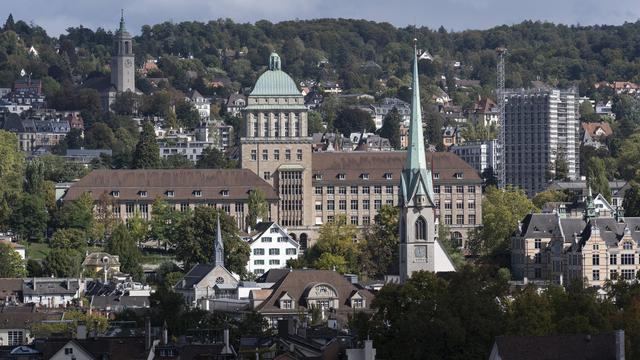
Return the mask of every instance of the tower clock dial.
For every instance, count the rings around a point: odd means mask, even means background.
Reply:
[[[133,65],[133,61],[130,59],[126,59],[125,62],[125,66],[127,67],[131,67]]]

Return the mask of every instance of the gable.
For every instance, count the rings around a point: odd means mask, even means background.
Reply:
[[[51,360],[55,360],[59,359],[62,360],[66,360],[72,358],[78,360],[94,360],[95,358],[88,352],[78,344],[75,341],[71,340],[59,349],[51,358]],[[71,351],[71,353],[68,352]]]
[[[233,285],[237,285],[238,281],[229,270],[219,265],[214,268],[197,283],[197,287],[213,287],[219,283],[219,277],[223,280],[222,284]]]

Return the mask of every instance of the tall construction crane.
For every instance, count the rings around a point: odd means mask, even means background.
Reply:
[[[505,159],[505,89],[505,65],[504,61],[508,48],[500,47],[496,49],[498,59],[497,64],[497,85],[496,92],[499,120],[498,118],[499,132],[498,146],[499,148],[498,167],[497,171],[499,187],[504,188],[506,184]]]

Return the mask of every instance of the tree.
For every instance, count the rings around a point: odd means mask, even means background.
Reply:
[[[151,239],[158,241],[158,245],[163,245],[166,250],[172,239],[172,232],[179,224],[181,213],[175,211],[173,207],[170,207],[163,199],[157,198],[152,205],[152,215],[150,223],[150,228],[149,235]]]
[[[161,168],[166,169],[189,169],[195,167],[192,161],[188,159],[183,155],[179,154],[174,154],[169,156],[161,158]]]
[[[622,206],[624,210],[625,216],[632,217],[640,217],[640,185],[635,181],[631,181],[628,188],[625,193]]]
[[[10,13],[5,22],[3,29],[4,31],[13,30],[14,30],[15,26],[15,22],[12,13]]]
[[[138,102],[137,96],[135,93],[128,91],[120,93],[117,94],[114,102],[111,106],[111,108],[116,114],[121,115],[133,115],[136,105],[137,100]]]
[[[192,103],[183,100],[178,102],[175,106],[175,112],[177,119],[180,124],[186,128],[192,129],[198,126],[201,120],[200,115],[198,111]]]
[[[41,265],[40,262],[34,259],[28,259],[26,265],[26,276],[29,277],[41,277],[45,275],[44,270]]]
[[[264,192],[261,189],[257,188],[249,192],[248,205],[248,214],[246,220],[246,225],[253,228],[257,223],[259,219],[265,220],[268,214],[268,209],[269,205],[266,200]]]
[[[546,203],[553,202],[565,202],[570,201],[570,196],[563,191],[555,190],[545,190],[535,195],[532,200],[533,203],[537,208],[542,209]]]
[[[26,194],[21,197],[13,211],[11,217],[11,225],[14,230],[19,235],[21,239],[28,240],[40,241],[44,239],[49,217],[44,199],[40,196],[36,195]]]
[[[93,219],[93,200],[88,193],[84,193],[76,200],[65,202],[55,216],[55,222],[58,228],[74,228],[88,231],[92,225]]]
[[[7,131],[0,130],[0,227],[6,229],[9,224],[12,208],[19,193],[21,192],[23,184],[24,162],[24,154],[20,149],[17,135]]]
[[[563,152],[559,152],[556,156],[556,158],[554,164],[554,179],[557,180],[564,180],[568,179],[569,168],[567,163],[566,158]]]
[[[36,158],[28,162],[25,170],[25,174],[24,191],[29,194],[42,196],[44,192],[45,188],[45,183],[44,165],[41,160]]]
[[[100,122],[96,122],[88,129],[85,132],[84,144],[86,148],[93,149],[112,149],[115,139],[112,129],[108,127],[105,123]]]
[[[393,107],[393,109],[387,113],[383,121],[383,124],[379,131],[380,136],[389,140],[391,145],[394,149],[400,149],[400,131],[401,117],[396,107]]]
[[[483,212],[482,216],[483,220],[482,239],[483,243],[482,247],[484,252],[503,251],[508,248],[508,239],[512,232],[516,230],[519,222],[523,219],[525,215],[537,210],[534,204],[527,197],[523,190],[509,186],[504,189],[498,189],[491,187],[487,189],[483,203]]]
[[[239,238],[235,219],[222,210],[209,207],[196,207],[192,214],[179,223],[177,230],[178,239],[174,240],[176,251],[176,259],[184,262],[185,269],[189,269],[197,263],[210,263],[214,256],[214,249],[216,237],[217,220],[219,216],[225,253],[225,264],[227,269],[242,276],[246,273],[246,264],[249,259],[250,247]]]
[[[617,154],[617,164],[618,170],[623,178],[628,180],[632,179],[640,174],[639,170],[640,158],[640,133],[633,133],[627,138],[621,144]],[[589,164],[587,161],[587,169],[589,168]]]
[[[45,272],[56,277],[75,277],[79,276],[81,268],[82,254],[78,251],[74,249],[53,248],[46,256],[43,261],[43,267]]]
[[[554,333],[553,312],[552,305],[547,294],[538,294],[534,287],[530,286],[522,291],[509,306],[507,313],[506,326],[509,335],[530,336],[537,336],[550,335]]]
[[[356,132],[371,132],[375,131],[375,124],[369,113],[363,110],[356,108],[346,108],[339,112],[333,124],[334,128],[339,132],[346,136],[350,136],[351,133]]]
[[[308,119],[308,136],[312,136],[315,133],[323,133],[325,130],[324,125],[322,120],[322,116],[319,112],[312,110],[310,110],[307,115]]]
[[[87,245],[86,233],[79,229],[58,229],[53,235],[51,239],[50,244],[52,248],[67,249],[74,249],[79,251],[82,253]]]
[[[202,157],[198,160],[196,164],[196,168],[201,169],[215,169],[234,168],[236,164],[232,161],[228,159],[226,155],[221,151],[216,148],[210,147],[203,150]]]
[[[21,278],[26,276],[26,273],[24,263],[19,253],[12,248],[10,244],[0,242],[0,278]]]
[[[152,123],[147,121],[145,122],[133,155],[132,167],[138,169],[154,169],[160,167],[160,152],[159,147],[156,141],[154,127]]]
[[[586,169],[587,185],[596,194],[602,194],[605,199],[610,202],[611,200],[611,191],[607,177],[604,162],[602,159],[595,157],[591,157],[588,161],[586,165]]]
[[[143,274],[140,263],[142,256],[138,248],[136,241],[132,236],[130,232],[124,224],[119,224],[114,230],[107,243],[106,249],[108,253],[119,256],[121,267],[121,271],[129,274],[137,281],[142,280]]]
[[[399,208],[388,205],[383,205],[376,216],[374,224],[365,229],[364,237],[367,243],[362,250],[359,261],[361,273],[371,278],[379,278],[389,273],[392,267],[398,263],[398,254],[399,246],[398,239],[399,230],[398,226],[399,214]]]
[[[336,271],[339,265],[352,273],[358,273],[358,259],[360,254],[360,250],[359,244],[355,242],[359,232],[356,226],[347,222],[347,215],[340,214],[335,217],[334,221],[325,223],[319,230],[319,236],[314,250],[309,252],[312,256],[316,257],[313,262],[314,267],[323,267],[336,265]],[[364,242],[360,242],[360,246],[364,246]],[[342,266],[342,260],[344,260],[344,266]]]
[[[484,191],[485,189],[489,187],[495,187],[497,188],[499,184],[498,185],[499,180],[496,175],[492,166],[489,166],[483,170],[481,174],[481,177],[483,181],[482,187]]]

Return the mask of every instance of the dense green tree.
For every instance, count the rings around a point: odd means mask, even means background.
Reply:
[[[93,219],[93,207],[94,203],[92,197],[87,193],[85,193],[76,200],[72,201],[66,201],[60,209],[55,215],[55,223],[58,228],[74,228],[88,231],[92,225]]]
[[[322,120],[322,116],[319,112],[312,110],[311,109],[308,113],[308,136],[312,136],[315,133],[323,133],[325,130],[324,125]]]
[[[26,265],[26,276],[29,277],[41,277],[45,275],[44,270],[41,264],[38,260],[32,259],[28,259]]]
[[[640,174],[638,170],[640,167],[640,133],[634,133],[623,141],[617,153],[617,158],[618,170],[622,178],[628,180],[632,179]],[[590,167],[586,166],[587,170]]]
[[[364,241],[359,243],[355,241],[359,233],[359,231],[356,226],[348,222],[346,215],[338,214],[333,221],[325,223],[319,230],[319,236],[316,245],[306,254],[308,261],[318,268],[331,269],[335,266],[337,270],[345,270],[351,273],[358,273],[359,269],[358,261],[362,246],[366,245]]]
[[[120,93],[117,94],[114,102],[111,106],[111,110],[120,115],[133,115],[134,111],[135,111],[137,102],[139,101],[138,97],[135,93],[128,91]]]
[[[115,139],[112,129],[108,127],[105,123],[97,122],[94,124],[85,131],[84,146],[89,149],[112,149]]]
[[[34,159],[28,162],[25,170],[25,174],[24,191],[29,194],[43,196],[45,189],[45,173],[44,166],[43,162],[39,159]]]
[[[379,211],[375,218],[374,224],[365,229],[364,237],[366,241],[366,245],[362,249],[360,256],[359,263],[361,273],[370,278],[379,278],[389,273],[398,262],[399,241],[398,238],[399,230],[398,226],[399,212],[398,208],[388,205],[383,205]]]
[[[0,190],[4,196],[15,194],[21,191],[24,168],[24,153],[20,151],[18,139],[17,135],[7,131],[0,130]]]
[[[260,189],[256,188],[249,193],[248,204],[248,214],[246,218],[246,225],[253,228],[258,223],[258,219],[267,220],[268,213],[269,209],[269,205],[266,200],[264,192]]]
[[[383,124],[379,131],[380,136],[389,140],[391,145],[394,149],[400,149],[400,125],[402,120],[397,108],[394,107],[391,111],[388,112],[383,121]]]
[[[610,202],[611,200],[611,189],[610,189],[604,162],[602,159],[595,157],[591,157],[586,165],[587,186],[591,188],[595,195],[602,194],[605,199]]]
[[[118,255],[121,263],[121,271],[129,274],[137,281],[141,281],[143,277],[143,273],[140,261],[141,261],[142,256],[138,247],[136,241],[124,224],[119,224],[112,233],[107,243],[106,251],[113,255]]]
[[[203,150],[202,157],[198,160],[196,164],[196,168],[203,169],[214,169],[233,168],[237,165],[232,161],[221,151],[216,148],[210,147]]]
[[[152,169],[159,168],[161,163],[160,160],[160,151],[156,140],[154,127],[151,122],[145,122],[133,155],[132,167],[138,169]]]
[[[192,129],[198,126],[201,121],[200,115],[198,111],[192,103],[183,100],[178,102],[175,106],[175,111],[176,117],[179,123],[185,128]]]
[[[10,244],[2,243],[0,241],[0,278],[20,278],[26,276],[25,265],[19,253],[12,248]]]
[[[55,248],[50,251],[43,260],[43,264],[44,272],[56,277],[77,277],[80,275],[82,258],[82,253],[74,249],[69,249]]]
[[[87,236],[85,232],[79,229],[69,228],[71,229],[58,229],[53,235],[50,241],[50,245],[52,248],[69,249],[75,249],[81,252],[81,254],[87,245]]]
[[[55,182],[68,182],[79,179],[86,175],[89,170],[83,165],[75,162],[69,161],[60,156],[52,155],[44,155],[39,157],[39,160],[43,163],[44,169],[44,180]]]
[[[179,154],[174,154],[169,156],[161,158],[161,168],[166,169],[189,169],[194,167],[194,163],[183,155]]]
[[[537,208],[542,209],[546,203],[551,202],[566,202],[571,200],[569,195],[563,191],[555,190],[547,190],[540,192],[535,195],[532,200],[533,203]]]
[[[624,210],[624,215],[631,217],[640,217],[640,185],[635,181],[631,181],[628,188],[625,193],[622,206]]]
[[[41,241],[45,238],[47,226],[47,222],[49,218],[44,197],[37,195],[25,194],[17,202],[16,206],[12,212],[10,222],[12,228],[21,239],[32,241]]]
[[[361,131],[371,132],[375,131],[375,124],[369,113],[363,110],[356,108],[346,108],[338,113],[333,125],[336,130],[346,136],[350,136],[351,133],[356,132],[363,132]]]

